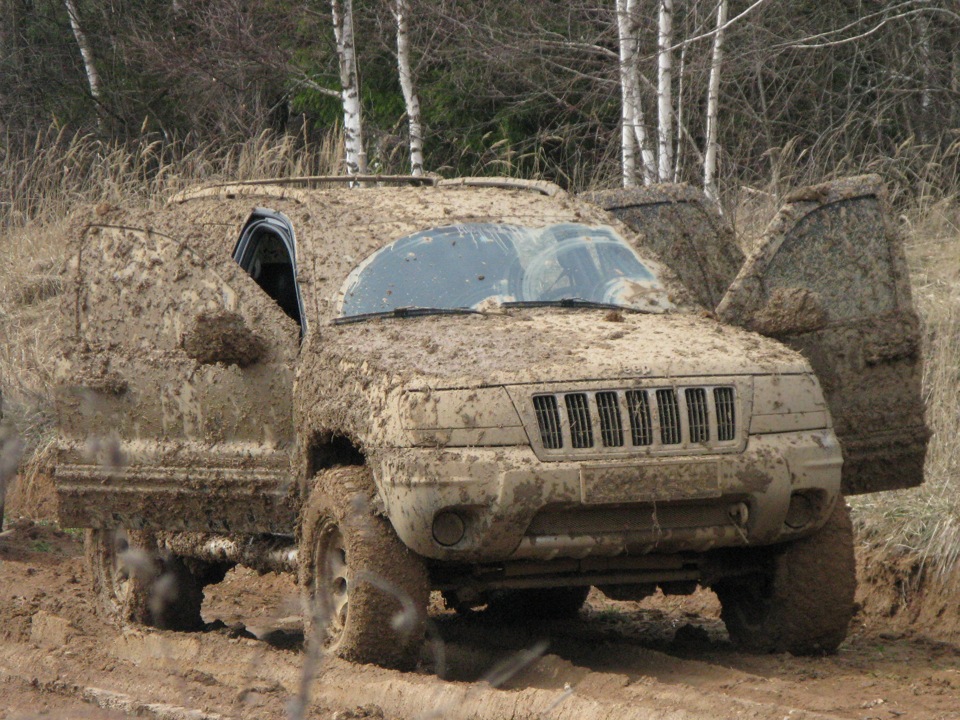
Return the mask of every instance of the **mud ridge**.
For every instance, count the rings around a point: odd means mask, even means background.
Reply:
[[[72,697],[105,710],[114,710],[137,717],[149,716],[158,720],[233,720],[228,716],[215,713],[209,713],[164,703],[150,703],[139,701],[129,695],[95,687],[85,687],[61,681],[40,682],[37,678],[13,672],[6,668],[0,666],[0,681],[19,684],[23,686],[66,697]]]

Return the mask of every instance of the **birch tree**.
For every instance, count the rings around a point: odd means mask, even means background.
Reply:
[[[703,167],[704,171],[704,193],[713,201],[717,201],[717,191],[715,182],[717,155],[718,150],[717,131],[720,71],[722,62],[722,48],[724,28],[727,22],[728,0],[721,0],[718,7],[717,16],[716,33],[714,37],[713,48],[708,85],[708,91],[706,115],[706,144]]]
[[[661,182],[667,182],[672,176],[673,139],[672,69],[673,17],[673,0],[660,0],[658,16],[658,72],[657,93],[658,115],[658,177]]]
[[[404,99],[408,121],[411,175],[419,176],[423,174],[423,138],[419,99],[414,87],[411,68],[409,34],[408,30],[409,0],[396,0],[394,10],[397,32],[397,56],[399,80]]]
[[[635,123],[629,76],[634,69],[633,47],[630,31],[630,18],[627,8],[627,0],[616,0],[616,9],[618,28],[619,56],[620,64],[619,70],[621,97],[621,161],[622,181],[623,187],[632,187],[636,185],[636,141],[633,127]]]
[[[685,97],[684,92],[684,85],[686,65],[687,44],[684,44],[681,49],[680,60],[678,74],[678,87],[676,97],[676,113],[677,141],[674,161],[674,165],[672,182],[676,183],[680,181],[683,155],[682,148],[682,138],[686,133],[684,110]]]
[[[635,0],[616,0],[616,9],[620,65],[619,74],[621,93],[621,152],[622,180],[624,187],[636,186],[636,153],[639,149],[644,183],[651,184],[658,173],[653,154],[649,147],[639,85],[639,71],[637,66],[638,44],[635,11]]]
[[[95,62],[90,42],[80,23],[78,8],[75,0],[64,0],[72,31],[80,51],[91,96],[98,104],[98,117],[100,113],[100,105],[103,96],[101,80]]]
[[[366,154],[363,147],[362,124],[358,72],[353,20],[353,0],[331,0],[332,17],[339,64],[344,122],[345,152],[345,163],[348,174],[353,175],[367,173]]]

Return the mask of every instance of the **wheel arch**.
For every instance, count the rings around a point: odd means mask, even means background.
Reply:
[[[330,468],[340,466],[363,466],[367,464],[367,456],[361,441],[349,434],[328,429],[315,430],[307,434],[303,447],[302,468],[301,497],[305,499],[310,493],[313,480],[318,473]]]

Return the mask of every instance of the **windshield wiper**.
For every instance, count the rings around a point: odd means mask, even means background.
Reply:
[[[332,324],[347,324],[371,319],[388,317],[393,318],[402,318],[437,315],[483,314],[479,311],[471,308],[446,308],[424,307],[399,307],[392,310],[380,312],[367,313],[344,317],[335,318]]]
[[[563,299],[551,300],[511,301],[501,303],[501,307],[505,308],[528,307],[549,307],[582,308],[621,310],[636,312],[644,312],[646,311],[634,307],[610,303],[588,300],[580,298],[561,298]]]

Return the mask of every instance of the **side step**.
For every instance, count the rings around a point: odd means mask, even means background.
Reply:
[[[244,565],[260,572],[287,572],[296,573],[298,566],[298,550],[293,537],[282,535],[229,536],[206,533],[171,533],[161,539],[161,545],[174,554],[193,558],[212,563],[231,563]]]

